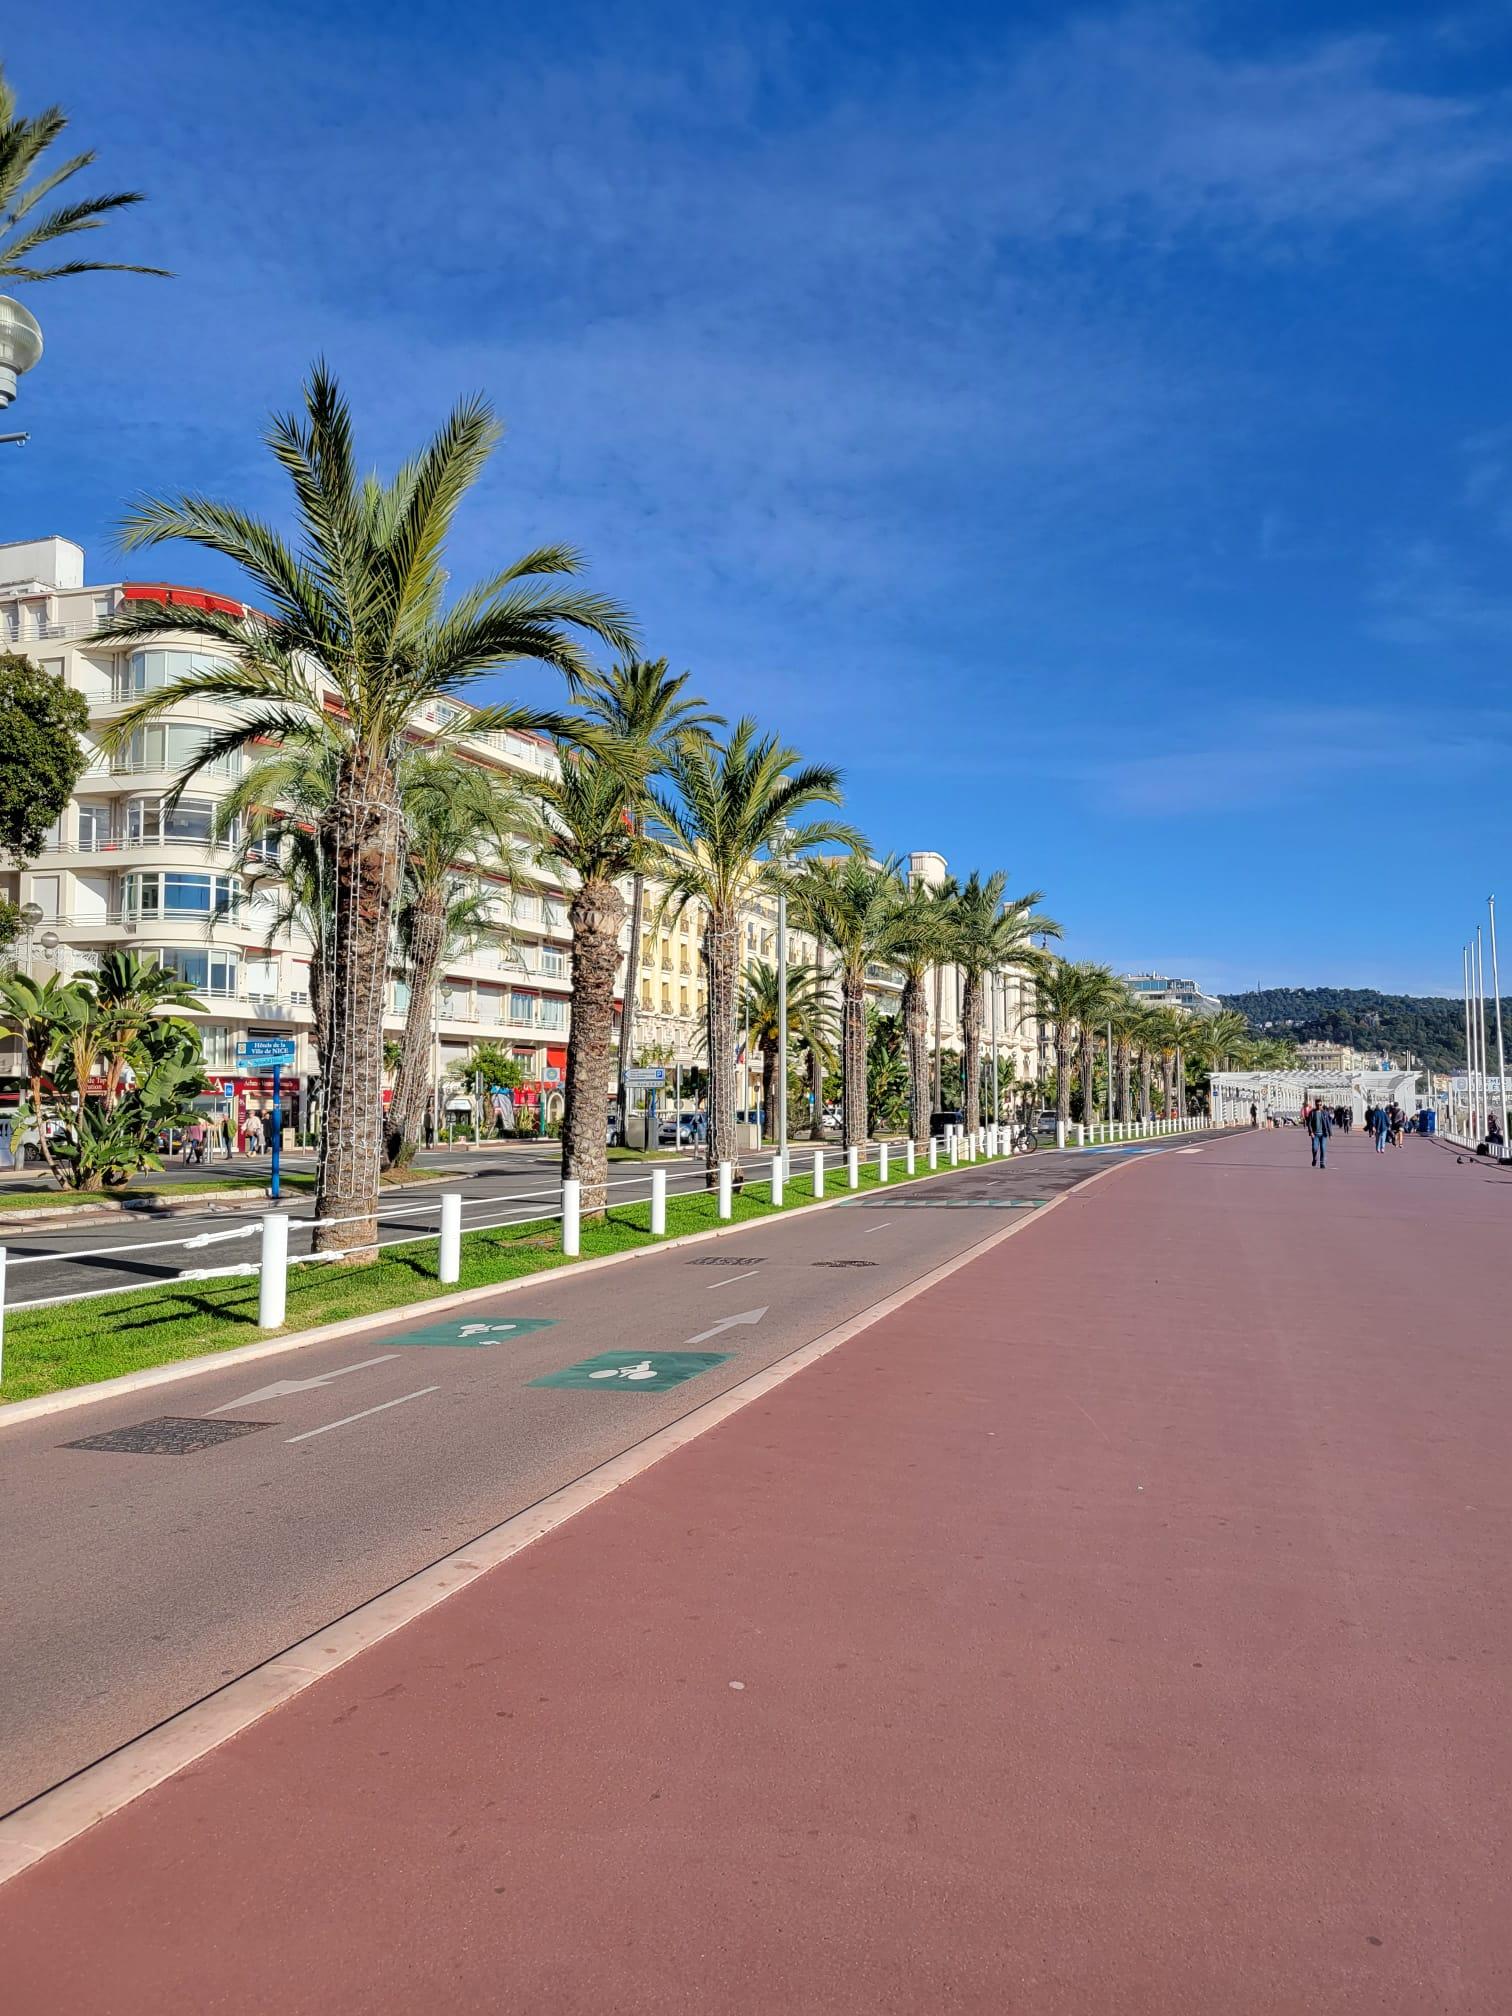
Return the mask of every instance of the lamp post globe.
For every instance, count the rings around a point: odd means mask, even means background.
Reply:
[[[0,294],[0,411],[10,405],[16,395],[18,377],[37,363],[43,352],[42,330],[36,319],[17,300]]]

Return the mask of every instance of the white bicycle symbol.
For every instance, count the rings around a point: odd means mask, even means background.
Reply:
[[[639,1382],[654,1379],[657,1374],[648,1357],[631,1366],[603,1369],[590,1373],[589,1377],[594,1380],[621,1379],[632,1382]]]

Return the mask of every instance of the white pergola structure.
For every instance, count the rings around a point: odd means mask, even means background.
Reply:
[[[1210,1080],[1213,1117],[1218,1125],[1235,1125],[1247,1123],[1251,1104],[1256,1106],[1262,1123],[1269,1114],[1281,1119],[1299,1117],[1304,1104],[1319,1103],[1332,1107],[1348,1107],[1361,1122],[1367,1107],[1397,1104],[1406,1112],[1414,1111],[1418,1102],[1416,1092],[1418,1073],[1414,1070],[1378,1069],[1350,1072],[1294,1070],[1214,1072]]]

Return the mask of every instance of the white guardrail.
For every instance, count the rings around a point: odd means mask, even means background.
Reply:
[[[131,1281],[13,1304],[20,1311],[217,1279],[258,1276],[258,1328],[277,1331],[285,1322],[290,1268],[346,1260],[352,1251],[377,1252],[389,1246],[438,1242],[437,1282],[448,1287],[460,1279],[462,1231],[478,1232],[562,1220],[561,1251],[570,1258],[581,1253],[581,1182],[567,1177],[559,1185],[496,1199],[464,1199],[458,1191],[406,1205],[380,1204],[375,1213],[316,1219],[292,1218],[287,1211],[270,1211],[242,1225],[191,1236],[9,1258],[0,1245],[0,1378],[3,1374],[7,1275],[33,1265],[120,1257],[177,1248],[187,1253],[258,1237],[258,1257],[228,1264],[184,1267],[167,1280]],[[839,1150],[838,1169],[829,1149],[788,1149],[786,1168],[780,1153],[770,1155],[769,1176],[773,1204],[782,1206],[798,1152],[811,1157],[806,1174],[813,1199],[824,1199],[832,1168],[849,1190],[859,1190],[861,1166],[876,1162],[880,1183],[918,1174],[918,1144],[907,1140]],[[289,1234],[438,1210],[436,1230],[392,1233],[350,1249],[290,1255]],[[987,1125],[970,1134],[956,1125],[929,1139],[924,1150],[929,1170],[1012,1156],[1015,1128]],[[1076,1147],[1130,1142],[1212,1127],[1208,1119],[1193,1117],[1074,1126]],[[722,1161],[714,1171],[704,1170],[702,1186],[679,1190],[680,1195],[716,1194],[718,1219],[733,1218],[733,1165]],[[666,1237],[667,1166],[650,1169],[650,1230],[652,1237]],[[463,1212],[490,1208],[507,1208],[509,1216],[463,1225]],[[645,1184],[647,1177],[642,1173],[607,1181],[609,1192]],[[1063,1127],[1057,1126],[1057,1146],[1066,1146]]]

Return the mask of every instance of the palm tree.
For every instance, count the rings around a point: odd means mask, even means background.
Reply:
[[[777,1097],[787,1098],[787,1087],[777,1092],[781,1026],[778,968],[771,962],[755,961],[746,973],[740,1013],[762,1058],[762,1100],[768,1138],[776,1138]],[[790,1039],[798,1036],[811,1016],[826,1006],[816,969],[800,961],[789,965],[787,980],[787,1022]]]
[[[1138,1002],[1125,986],[1121,986],[1110,1005],[1107,1018],[1112,1025],[1114,1048],[1114,1066],[1116,1090],[1116,1118],[1125,1125],[1131,1120],[1132,1092],[1131,1080],[1133,1051],[1136,1043],[1141,1011]]]
[[[896,904],[898,864],[894,858],[878,865],[859,848],[840,859],[808,860],[792,878],[791,895],[803,927],[825,942],[836,955],[841,985],[842,1137],[845,1148],[865,1144],[868,1134],[866,975],[868,965],[885,953]]]
[[[1077,1034],[1078,1060],[1083,1124],[1093,1124],[1097,1117],[1095,1093],[1095,1063],[1098,1038],[1113,1014],[1125,989],[1108,967],[1092,962],[1082,962],[1079,967],[1083,987]]]
[[[625,617],[603,596],[537,579],[577,573],[578,557],[561,546],[537,549],[446,605],[443,548],[456,512],[500,436],[489,407],[478,398],[461,403],[426,448],[388,481],[358,474],[349,406],[323,363],[304,387],[304,414],[275,419],[269,445],[294,484],[299,535],[293,547],[273,527],[229,506],[194,495],[142,502],[124,522],[128,550],[179,538],[222,554],[248,573],[266,613],[232,614],[143,602],[126,604],[95,634],[95,643],[126,643],[161,634],[212,636],[226,654],[127,707],[103,739],[110,750],[125,747],[134,731],[187,698],[226,703],[236,711],[231,723],[209,734],[184,776],[253,742],[304,732],[327,745],[337,776],[328,829],[332,892],[330,1055],[315,1216],[338,1221],[317,1230],[317,1249],[371,1252],[375,1243],[381,1133],[381,1041],[389,940],[404,853],[399,764],[419,711],[484,672],[521,659],[536,659],[573,675],[587,669],[573,629],[601,636],[619,651],[632,648]],[[454,733],[568,726],[562,717],[504,704],[462,718]]]
[[[955,898],[953,920],[953,951],[965,983],[962,1007],[963,1085],[966,1130],[973,1134],[981,1125],[980,1065],[985,977],[1010,965],[1037,971],[1043,963],[1043,953],[1033,945],[1031,933],[1059,937],[1062,929],[1054,920],[1036,914],[1035,907],[1043,898],[1038,891],[1005,902],[1006,874],[999,870],[984,880],[974,870]]]
[[[704,913],[709,1073],[708,1170],[728,1160],[740,1175],[734,1118],[736,1019],[742,917],[751,900],[774,880],[773,849],[791,856],[817,845],[854,843],[854,830],[833,821],[814,820],[784,836],[784,827],[812,806],[840,802],[840,773],[827,765],[801,765],[796,751],[759,732],[753,718],[743,717],[723,742],[711,737],[690,738],[669,753],[664,769],[673,791],[653,793],[654,814],[662,829],[656,867],[666,886],[658,918],[680,915],[692,903]]]
[[[203,1009],[204,1005],[187,982],[156,960],[144,960],[132,950],[116,950],[103,957],[91,977],[101,1032],[104,1063],[103,1103],[107,1112],[115,1108],[132,1051],[147,1027],[167,1008]]]
[[[889,924],[887,958],[902,971],[904,980],[901,999],[909,1073],[910,1134],[921,1148],[929,1138],[931,1111],[928,981],[932,971],[937,971],[950,945],[953,920],[952,899],[920,881],[898,885]]]
[[[0,65],[0,284],[32,283],[90,272],[117,271],[169,277],[162,268],[75,261],[52,267],[33,266],[31,256],[46,244],[101,227],[108,214],[144,200],[140,192],[118,192],[59,204],[37,216],[37,205],[96,160],[93,150],[76,155],[35,179],[31,179],[47,150],[63,133],[69,121],[60,107],[48,107],[32,118],[17,116],[16,99]]]
[[[1052,957],[1036,975],[1037,1015],[1052,1026],[1056,1065],[1057,1123],[1063,1127],[1069,1125],[1074,1042],[1100,991],[1100,978],[1108,969],[1091,969],[1098,978],[1090,978],[1087,966]]]
[[[408,998],[401,1059],[388,1118],[385,1159],[394,1167],[410,1161],[418,1144],[431,1063],[431,1024],[435,994],[444,962],[458,946],[485,937],[497,928],[492,914],[497,892],[467,870],[497,873],[519,857],[514,834],[535,815],[519,788],[448,751],[419,749],[401,759],[401,789],[407,848],[398,932],[408,957]]]
[[[0,1031],[17,1039],[21,1045],[23,1070],[29,1092],[36,1143],[50,1175],[63,1184],[52,1155],[43,1107],[43,1085],[49,1078],[49,1061],[57,1045],[61,1030],[85,1019],[88,1011],[78,986],[53,974],[40,983],[23,972],[0,975]]]
[[[812,1004],[798,1019],[796,1031],[797,1049],[804,1061],[811,1105],[810,1139],[816,1143],[824,1140],[824,1086],[826,1076],[839,1062],[838,1019],[827,989],[823,971],[815,967],[815,996]]]
[[[1159,1060],[1162,1078],[1162,1116],[1169,1116],[1172,1111],[1178,1074],[1178,1059],[1189,1030],[1188,1019],[1183,1011],[1172,1007],[1152,1009],[1148,1032],[1152,1049]]]
[[[661,769],[666,754],[685,739],[725,725],[724,718],[710,711],[703,699],[683,693],[691,674],[671,675],[666,658],[653,661],[628,659],[605,671],[594,668],[569,680],[586,718],[607,730],[612,745],[643,752],[642,767],[654,774]],[[626,1113],[626,1070],[634,1059],[635,986],[638,969],[644,902],[644,874],[638,870],[633,877],[626,973],[622,1004],[617,1078],[620,1132],[623,1136]],[[643,813],[631,813],[643,832]]]
[[[618,883],[643,872],[651,850],[642,832],[645,787],[623,750],[574,752],[566,741],[558,740],[556,774],[537,785],[546,819],[539,847],[575,886],[568,913],[572,934],[572,993],[563,1130],[563,1176],[578,1181],[583,1215],[601,1215],[606,1203],[608,1158],[605,1121],[613,1032],[614,1001],[626,904]]]

